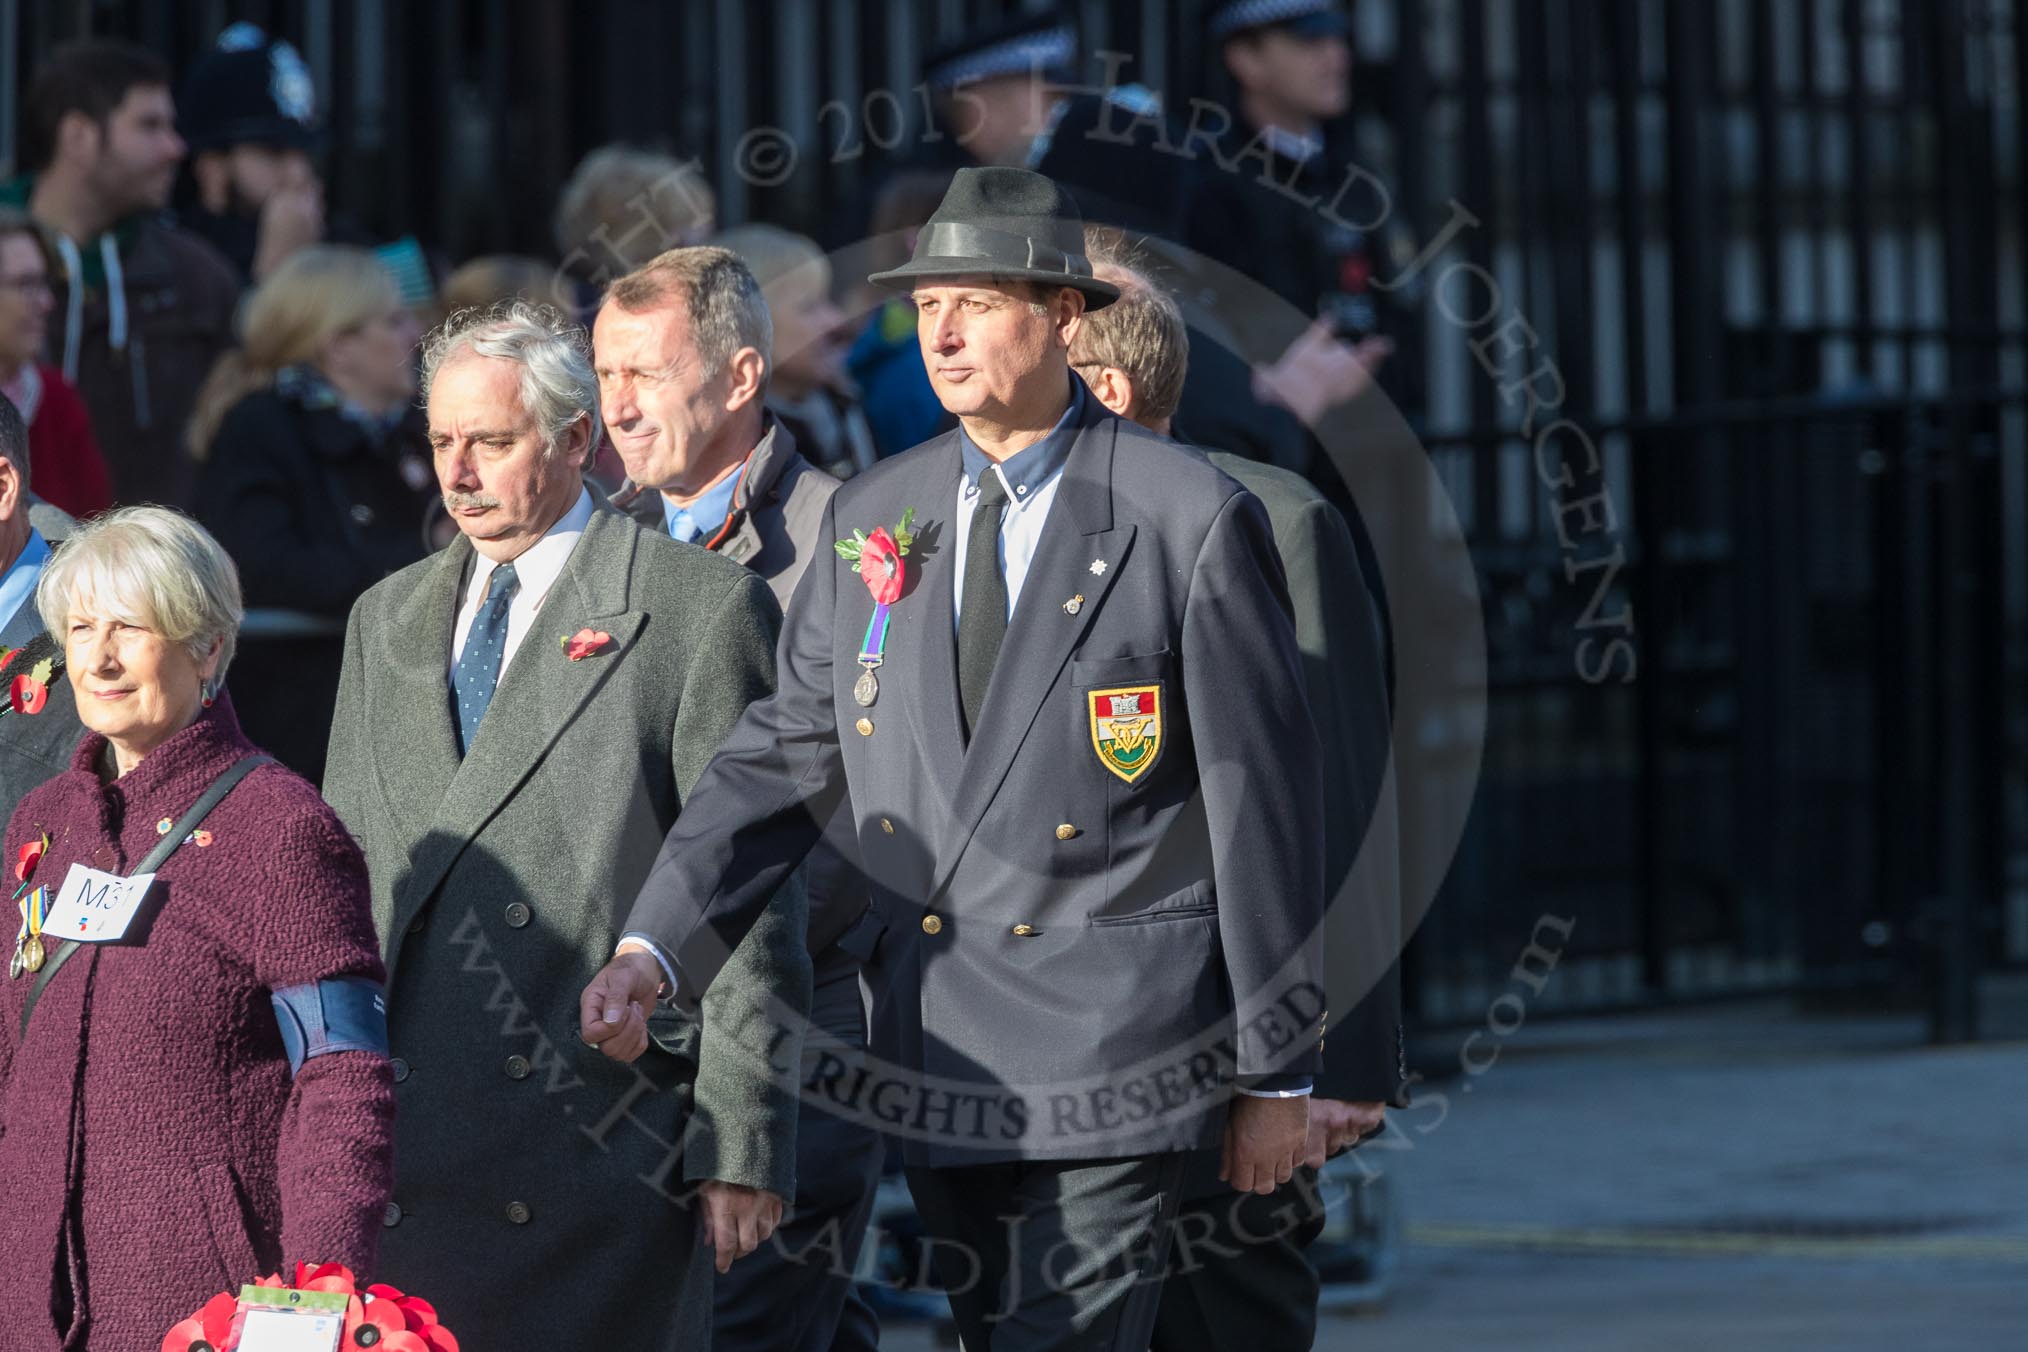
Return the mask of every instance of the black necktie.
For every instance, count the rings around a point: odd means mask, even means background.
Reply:
[[[976,725],[1008,625],[1008,593],[1000,562],[1000,532],[1008,502],[1005,487],[998,472],[990,468],[979,476],[979,491],[969,528],[958,639],[958,676],[966,737]]]

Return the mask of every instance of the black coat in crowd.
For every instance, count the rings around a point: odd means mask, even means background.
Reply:
[[[248,736],[314,782],[320,780],[338,680],[344,621],[357,597],[374,583],[427,554],[426,526],[441,510],[419,411],[390,426],[372,426],[313,393],[267,388],[247,396],[226,413],[199,480],[198,515],[239,566],[246,606],[252,613],[227,680]]]

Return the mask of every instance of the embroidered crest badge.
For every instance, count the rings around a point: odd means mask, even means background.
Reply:
[[[1094,747],[1103,766],[1124,781],[1132,785],[1152,767],[1158,755],[1162,739],[1161,684],[1156,684],[1095,690],[1088,693],[1090,722]]]

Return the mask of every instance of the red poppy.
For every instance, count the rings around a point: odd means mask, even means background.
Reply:
[[[388,1336],[397,1333],[408,1334],[407,1318],[394,1301],[383,1299],[362,1300],[356,1294],[348,1304],[344,1343],[347,1348],[359,1345],[356,1335],[360,1328],[370,1326],[378,1331],[378,1342],[384,1345]]]
[[[13,711],[32,715],[40,712],[46,703],[48,690],[47,685],[30,675],[23,674],[13,678],[10,693],[10,703]]]
[[[166,1335],[162,1345],[162,1352],[185,1352],[200,1341],[221,1352],[228,1347],[233,1336],[232,1324],[237,1312],[237,1296],[231,1293],[221,1293],[210,1300],[194,1315],[178,1324]]]
[[[577,661],[605,649],[612,641],[611,634],[585,627],[565,641],[565,651],[571,661]]]
[[[297,1289],[330,1292],[341,1292],[349,1296],[356,1293],[356,1279],[351,1270],[338,1263],[327,1263],[312,1268],[308,1265],[299,1263],[296,1284]]]
[[[23,845],[18,854],[15,874],[18,881],[26,882],[40,862],[49,843],[47,836],[38,836],[37,838]]]
[[[901,597],[906,578],[904,561],[894,537],[886,527],[879,527],[869,535],[860,553],[860,573],[877,605],[892,605]]]
[[[23,649],[18,648],[10,648],[0,651],[0,672],[4,670]]]

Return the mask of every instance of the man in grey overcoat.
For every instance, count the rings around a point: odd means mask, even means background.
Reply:
[[[325,793],[364,846],[389,976],[388,1009],[398,1100],[397,1179],[377,1275],[430,1299],[468,1347],[681,1349],[708,1345],[712,1282],[707,1247],[722,1269],[767,1238],[794,1190],[794,1069],[811,989],[801,882],[793,879],[737,950],[699,1018],[657,1017],[653,1049],[632,1068],[612,1064],[578,1040],[573,996],[613,952],[628,905],[705,764],[748,703],[772,690],[779,609],[764,582],[732,562],[641,529],[584,488],[582,468],[597,436],[597,390],[582,333],[548,310],[518,305],[489,316],[455,316],[424,350],[424,378],[436,472],[460,539],[367,592],[351,615]],[[698,1074],[700,1041],[738,1048]]]

